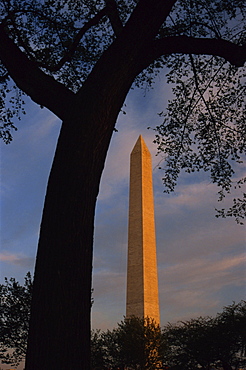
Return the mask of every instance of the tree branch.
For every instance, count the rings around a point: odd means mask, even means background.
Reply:
[[[55,72],[61,69],[62,66],[67,62],[71,60],[76,50],[79,43],[84,35],[89,29],[95,25],[101,20],[103,16],[107,14],[107,9],[105,6],[99,13],[95,15],[95,17],[89,20],[79,31],[75,37],[72,43],[65,54],[56,65],[52,66],[48,66],[44,64],[40,63],[39,62],[39,66],[41,66],[52,72]]]
[[[40,66],[51,72],[55,72],[59,71],[66,62],[71,60],[74,54],[79,43],[84,35],[88,30],[99,22],[104,15],[106,15],[109,10],[105,7],[85,24],[78,32],[70,46],[67,49],[64,55],[56,65],[50,66],[42,62],[36,62]],[[15,21],[13,19],[11,12],[4,20],[3,24],[5,24],[7,19],[10,19],[12,25],[15,29],[18,39],[19,37],[20,44],[25,50],[29,57],[33,59],[33,56],[26,44],[24,43],[19,34],[18,30],[15,25]],[[37,10],[19,10],[13,14],[21,13],[19,14],[25,14],[30,13],[34,14],[38,16],[42,19],[44,19],[51,23],[56,27],[58,33],[58,24],[52,19],[45,16]]]
[[[39,63],[39,66],[41,66],[52,72],[55,72],[61,69],[62,66],[67,62],[71,60],[76,50],[79,43],[84,35],[89,29],[95,25],[106,15],[109,17],[113,30],[116,36],[120,33],[123,28],[123,26],[118,13],[117,6],[114,0],[105,0],[106,6],[83,26],[79,31],[75,37],[72,43],[65,54],[56,65],[52,66],[48,66],[42,63]]]
[[[192,69],[194,76],[195,85],[198,92],[208,112],[213,126],[215,137],[217,144],[218,155],[220,164],[220,167],[223,171],[223,165],[221,151],[221,141],[217,131],[216,122],[216,121],[206,100],[204,97],[204,95],[200,88],[199,84],[199,80],[197,74],[194,61],[192,54],[189,55],[190,58]]]
[[[0,76],[0,83],[3,83],[4,82],[8,79],[9,75],[8,73],[5,74]]]
[[[17,86],[32,98],[32,100],[41,105],[46,107],[63,120],[69,113],[67,108],[72,102],[74,95],[71,91],[58,82],[52,77],[47,75],[37,67],[35,63],[29,60],[27,56],[22,52],[8,36],[5,31],[4,26],[0,24],[0,59],[8,71],[10,76],[15,82]]]
[[[147,46],[145,50],[145,54],[142,59],[143,60],[138,62],[141,64],[140,69],[142,70],[148,66],[152,62],[156,59],[164,55],[168,55],[177,53],[184,54],[200,54],[218,56],[223,58],[233,65],[239,67],[243,66],[246,60],[246,45],[240,46],[233,43],[229,41],[221,39],[201,38],[196,38],[185,36],[171,36],[160,39],[155,40]]]
[[[114,32],[117,37],[123,29],[123,25],[119,16],[119,15],[116,2],[114,1],[116,0],[105,0],[106,5],[107,9],[107,14],[109,18]]]

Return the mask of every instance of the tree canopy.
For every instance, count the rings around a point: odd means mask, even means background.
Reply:
[[[156,369],[160,368],[165,345],[162,338],[160,326],[156,324],[154,320],[146,317],[147,318],[130,317],[132,318],[124,318],[124,320],[120,322],[116,328],[111,331],[102,332],[97,330],[92,332],[91,346],[92,348],[92,369],[105,369],[109,368],[118,369],[123,369],[127,367],[131,369]]]
[[[141,87],[151,87],[160,69],[167,68],[168,81],[174,84],[174,98],[164,113],[163,124],[156,128],[156,141],[166,160],[164,181],[169,190],[173,189],[180,171],[184,169],[189,172],[203,169],[210,172],[211,180],[221,186],[220,197],[233,186],[241,187],[244,181],[240,168],[241,158],[245,150],[245,131],[243,105],[244,88],[242,84],[245,58],[245,12],[243,0],[164,0],[0,0],[0,84],[1,135],[7,144],[11,141],[15,118],[21,117],[24,93],[36,103],[47,108],[63,121],[48,184],[42,220],[36,263],[26,368],[33,369],[77,367],[88,370],[89,360],[92,255],[95,206],[106,156],[117,118],[130,88],[134,85]],[[245,196],[235,200],[231,209],[218,212],[222,215],[234,215],[239,223],[245,212]],[[69,352],[70,345],[75,349]],[[239,169],[239,175],[233,172]]]
[[[126,365],[129,369],[151,369],[164,368],[176,370],[215,369],[220,369],[229,370],[242,368],[246,365],[245,354],[246,339],[245,335],[246,305],[245,300],[226,307],[214,317],[201,317],[183,322],[165,325],[162,331],[152,320],[133,317],[125,320],[118,324],[118,327],[110,331],[103,332],[97,331],[92,331],[92,369],[105,369],[109,367],[115,369],[124,369]]]
[[[244,368],[246,364],[246,338],[245,334],[246,306],[246,302],[242,301],[225,307],[222,312],[218,313],[215,317],[200,317],[186,321],[173,324],[166,324],[162,330],[149,319],[142,319],[134,317],[119,323],[117,328],[107,332],[94,331],[92,334],[92,369],[100,369],[111,367],[114,369],[128,367],[132,369],[149,369],[164,368],[176,370],[215,369],[221,369],[228,370]]]

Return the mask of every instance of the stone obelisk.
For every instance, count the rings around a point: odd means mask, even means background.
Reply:
[[[158,288],[158,280],[156,254],[155,221],[154,223],[154,204],[152,178],[152,170],[151,155],[142,137],[140,135],[132,151],[130,161],[130,187],[129,210],[128,241],[128,252],[127,285],[126,316],[148,317],[153,318],[158,325],[160,322]]]

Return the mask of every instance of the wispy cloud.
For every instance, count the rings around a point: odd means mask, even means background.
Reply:
[[[236,256],[228,257],[224,257],[221,261],[218,257],[218,255],[216,259],[213,254],[207,258],[203,259],[195,258],[191,258],[187,261],[172,264],[171,266],[163,266],[161,270],[161,275],[166,283],[171,283],[174,281],[178,281],[183,284],[202,284],[206,281],[212,280],[217,281],[219,277],[224,279],[223,284],[229,284],[225,277],[230,276],[231,270],[238,268],[243,268],[246,264],[246,256],[243,252],[242,254]],[[238,276],[238,281],[243,282],[245,278],[243,274]],[[220,278],[220,284],[222,283]]]
[[[231,295],[230,290],[234,291],[235,296],[237,296],[237,287],[246,293],[245,283],[246,275],[246,257],[244,253],[234,256],[228,256],[221,259],[212,255],[208,258],[204,259],[194,258],[189,261],[180,262],[169,266],[162,266],[159,272],[159,277],[161,304],[163,308],[163,318],[165,322],[180,319],[187,319],[191,317],[195,317],[200,315],[215,314],[220,304],[220,310],[224,303],[227,304],[233,303],[229,300]],[[225,289],[228,291],[226,299],[222,299],[221,294]],[[240,297],[243,299],[244,295]]]
[[[23,267],[27,269],[33,268],[34,260],[34,258],[23,255],[17,254],[12,254],[7,252],[3,252],[1,253],[0,254],[0,261],[6,263]]]

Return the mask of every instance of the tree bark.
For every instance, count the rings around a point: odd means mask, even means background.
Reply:
[[[99,140],[85,134],[82,138],[77,130],[72,129],[74,122],[64,122],[62,127],[50,176],[46,196],[36,263],[28,349],[26,361],[26,370],[63,369],[89,369],[90,321],[91,281],[94,213],[100,178],[106,154],[105,145],[100,145]]]
[[[80,150],[75,148],[72,136],[78,134],[71,130],[66,130],[67,122],[63,124],[54,162],[49,181],[45,203],[36,263],[28,349],[26,363],[26,369],[67,369],[71,368],[89,369],[88,354],[88,341],[90,337],[90,298],[92,255],[93,221],[95,203],[98,187],[98,180],[93,175],[93,165],[90,151],[87,152],[85,147]],[[65,131],[70,131],[68,138]]]

